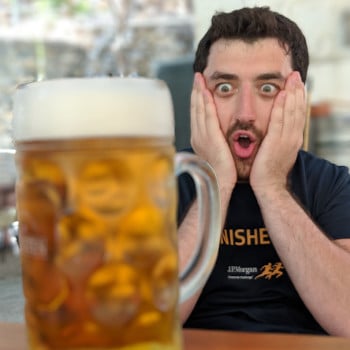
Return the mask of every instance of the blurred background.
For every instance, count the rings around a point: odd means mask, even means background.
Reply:
[[[310,120],[307,146],[310,151],[341,165],[350,166],[350,4],[348,0],[214,0],[0,0],[0,148],[4,150],[13,148],[11,136],[12,94],[18,84],[37,80],[67,77],[133,75],[161,78],[168,83],[173,99],[175,111],[175,145],[178,150],[189,146],[189,101],[192,82],[192,63],[195,47],[206,30],[215,11],[229,11],[243,6],[266,5],[296,21],[305,34],[309,45],[311,62],[307,86],[310,100]],[[16,225],[11,224],[16,220],[14,189],[16,174],[13,153],[0,153],[0,320],[17,320],[22,318],[22,293],[20,287],[20,271],[15,237]]]

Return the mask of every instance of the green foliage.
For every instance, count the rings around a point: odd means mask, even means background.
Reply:
[[[72,15],[80,14],[89,12],[90,8],[89,2],[85,0],[41,0],[40,5],[41,9],[50,9],[56,11],[65,11]]]

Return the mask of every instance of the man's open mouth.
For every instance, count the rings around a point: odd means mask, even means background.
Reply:
[[[239,158],[244,159],[249,158],[253,155],[255,147],[256,142],[256,138],[254,134],[248,131],[242,130],[238,130],[240,131],[235,132],[233,136],[233,148],[235,155]]]
[[[250,145],[252,141],[251,140],[249,136],[245,135],[240,135],[238,138],[238,142],[241,147],[244,148],[248,148]]]

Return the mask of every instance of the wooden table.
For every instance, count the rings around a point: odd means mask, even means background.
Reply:
[[[260,350],[350,350],[350,339],[343,338],[324,336],[296,335],[260,333],[227,332],[217,331],[191,330],[185,330],[184,334],[185,350]]]
[[[258,333],[227,332],[217,331],[191,330],[184,330],[184,350],[350,350],[350,339],[325,336],[293,335]],[[27,350],[25,331],[24,325],[20,324],[0,323],[0,350]]]

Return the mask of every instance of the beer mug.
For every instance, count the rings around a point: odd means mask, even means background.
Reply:
[[[173,110],[169,90],[162,81],[144,78],[71,78],[31,83],[18,88],[14,94],[13,129],[18,177],[16,187],[26,324],[30,349],[52,349],[181,350],[181,326],[178,313],[178,303],[186,299],[203,286],[214,264],[220,237],[220,215],[217,184],[211,167],[197,156],[185,153],[175,154]],[[199,244],[179,283],[176,223],[177,196],[175,176],[184,172],[192,174],[198,193],[199,220],[204,236],[198,239]]]

